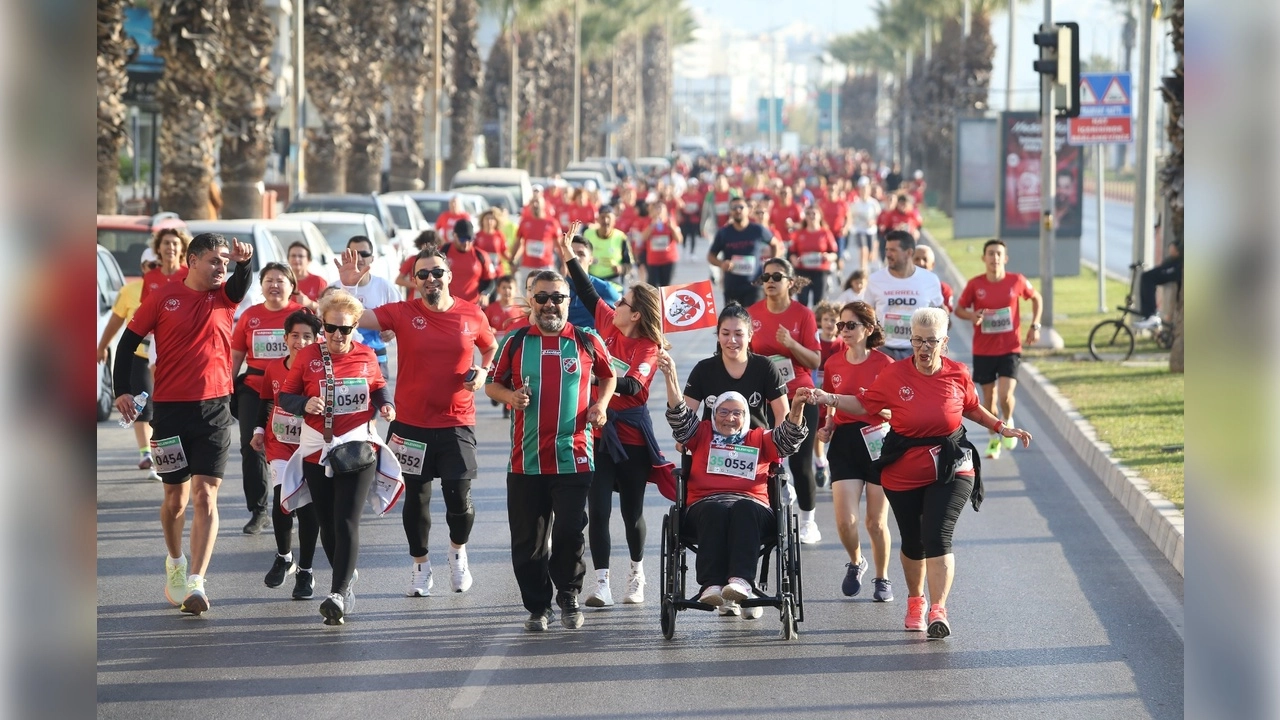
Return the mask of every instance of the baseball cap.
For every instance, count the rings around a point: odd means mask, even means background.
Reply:
[[[159,258],[152,248],[146,247],[143,252],[140,259],[140,265],[149,262],[159,262]]]
[[[474,236],[474,230],[472,224],[469,219],[464,218],[457,221],[454,226],[453,231],[459,240],[471,240]]]

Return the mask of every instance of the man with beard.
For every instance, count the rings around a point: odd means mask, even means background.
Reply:
[[[415,259],[413,279],[418,297],[364,311],[358,327],[375,331],[392,330],[397,338],[399,378],[394,393],[399,416],[390,424],[387,444],[400,462],[405,479],[404,528],[413,562],[407,596],[428,597],[433,583],[429,552],[431,480],[440,477],[451,547],[448,556],[452,592],[464,592],[473,584],[465,550],[475,517],[469,487],[477,472],[474,394],[481,386],[484,369],[493,359],[497,343],[484,313],[475,305],[449,294],[453,274],[442,251],[427,247]],[[344,254],[340,270],[343,285],[353,285],[370,270],[350,247]],[[480,350],[480,364],[474,364],[475,350]]]
[[[125,422],[135,421],[137,414],[131,387],[133,355],[143,337],[153,332],[158,358],[155,365],[152,458],[164,484],[161,522],[167,548],[165,597],[185,613],[198,615],[209,609],[204,579],[218,531],[217,492],[224,473],[235,422],[230,411],[232,389],[231,340],[234,313],[250,286],[253,246],[234,240],[229,244],[221,234],[203,233],[193,239],[187,249],[188,275],[180,282],[171,282],[153,291],[142,301],[116,347],[113,384],[119,393],[115,405]],[[186,507],[191,498],[195,507],[191,535],[191,574],[182,552]],[[227,278],[228,261],[236,264],[235,271]]]
[[[512,406],[512,448],[507,480],[509,525],[512,541],[512,563],[524,606],[529,613],[524,629],[544,632],[555,615],[551,607],[554,586],[564,628],[579,629],[584,621],[578,599],[586,569],[583,560],[587,497],[594,470],[592,437],[586,425],[603,426],[616,383],[608,352],[598,335],[566,323],[569,296],[566,280],[555,271],[538,271],[531,289],[532,326],[508,334],[499,350],[497,364],[490,373],[484,390],[491,399]],[[597,386],[595,401],[591,403],[593,379]]]

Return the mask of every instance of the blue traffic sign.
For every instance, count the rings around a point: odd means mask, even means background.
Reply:
[[[1080,117],[1111,118],[1132,117],[1132,82],[1130,73],[1081,73],[1080,100]]]

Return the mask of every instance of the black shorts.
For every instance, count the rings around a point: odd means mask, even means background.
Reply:
[[[165,484],[184,484],[193,475],[203,475],[221,479],[224,475],[233,434],[232,428],[237,424],[230,411],[230,396],[208,400],[181,402],[156,402],[152,421],[153,435],[151,446],[155,468]],[[180,466],[171,470],[164,469],[170,464]]]
[[[476,479],[478,468],[474,427],[464,426],[428,429],[393,421],[389,426],[387,439],[389,444],[393,434],[425,445],[421,466],[417,466],[417,456],[397,454],[404,476],[418,476],[414,479],[429,481],[435,478],[451,479]]]
[[[143,410],[136,419],[137,422],[151,422],[154,416],[154,400],[150,397],[153,393],[153,377],[148,358],[140,357],[135,355],[130,370],[130,385],[133,390],[140,392],[144,391],[148,393],[148,400]]]
[[[1010,353],[1005,355],[995,356],[989,356],[973,355],[973,369],[972,378],[974,383],[978,385],[988,385],[996,382],[998,377],[1007,377],[1016,379],[1021,359],[1020,353]]]
[[[861,428],[868,427],[868,423],[856,422],[836,426],[832,439],[828,445],[827,456],[830,467],[830,476],[832,481],[855,479],[878,485],[880,484],[880,473],[872,468],[872,462],[861,432]]]

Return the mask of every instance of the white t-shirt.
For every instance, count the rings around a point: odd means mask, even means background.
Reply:
[[[940,279],[932,272],[912,265],[914,272],[906,278],[896,278],[885,267],[871,274],[864,294],[866,301],[874,306],[886,338],[886,346],[897,349],[909,348],[911,333],[910,319],[915,310],[927,307],[943,307]]]
[[[864,199],[859,198],[849,203],[849,215],[852,231],[856,234],[861,233],[874,235],[877,231],[876,222],[882,211],[881,205],[873,198]]]
[[[837,296],[834,301],[839,308],[849,303],[856,302],[867,302],[865,287],[863,294],[856,293],[851,289],[846,288]]]
[[[400,290],[378,275],[370,275],[368,284],[352,288],[342,286],[340,281],[333,283],[334,286],[344,289],[351,293],[359,300],[367,311],[390,303],[402,301],[404,299]]]

